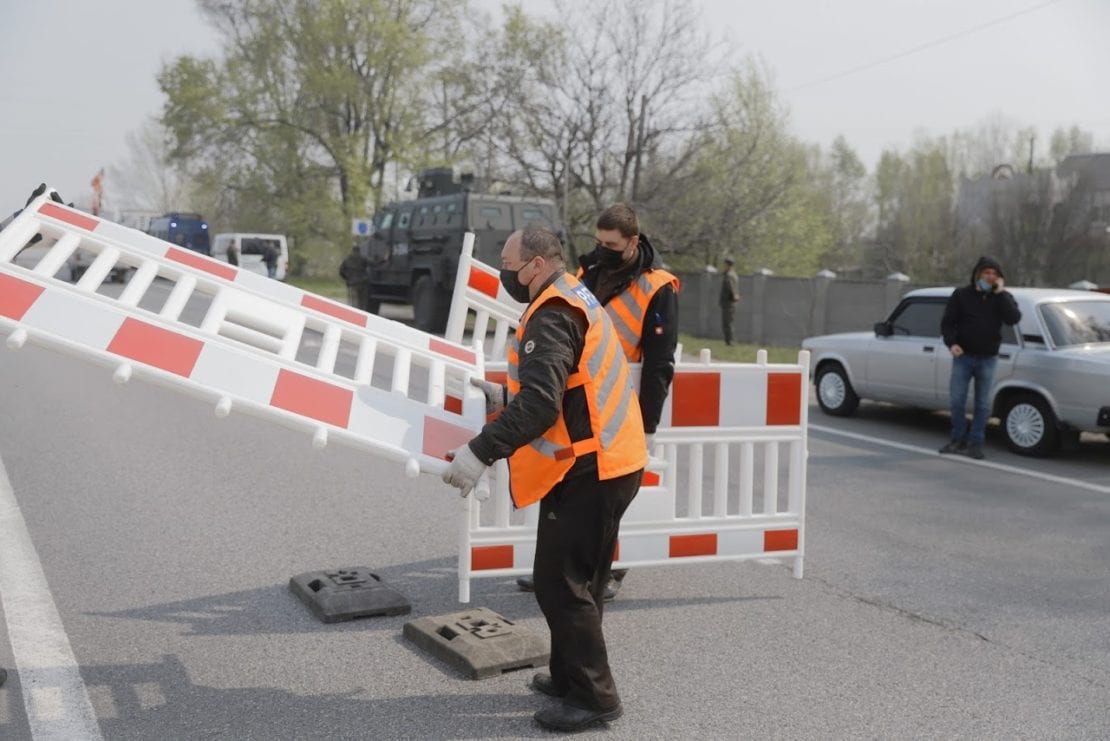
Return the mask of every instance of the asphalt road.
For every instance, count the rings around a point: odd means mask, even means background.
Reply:
[[[108,739],[525,738],[546,736],[529,717],[546,701],[525,689],[530,671],[471,682],[413,647],[400,636],[407,620],[459,610],[454,573],[457,496],[435,478],[405,479],[397,466],[334,445],[315,452],[308,437],[246,416],[216,419],[209,406],[139,382],[117,387],[105,369],[28,345],[19,351],[0,349],[0,456],[15,507],[0,510],[3,527],[24,523],[93,712],[91,734]],[[865,403],[856,418],[834,421],[811,406],[805,579],[794,580],[785,566],[753,563],[675,566],[637,569],[606,614],[606,633],[627,715],[609,727],[585,735],[612,738],[1107,738],[1110,734],[1110,443],[1092,437],[1052,462],[1018,458],[989,438],[985,464],[935,455],[946,434],[944,417]],[[412,615],[329,625],[320,624],[286,589],[290,575],[344,565],[370,566],[413,601]],[[28,606],[4,601],[0,610],[0,665],[16,669],[0,692],[0,739],[23,739],[46,727],[61,700],[49,673],[16,666],[12,623]],[[471,605],[489,607],[537,631],[546,629],[535,602],[506,579],[473,581]],[[0,541],[0,561],[13,559],[14,544]]]

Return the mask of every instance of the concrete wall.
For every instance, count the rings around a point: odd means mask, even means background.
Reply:
[[[841,280],[827,273],[810,278],[793,278],[759,274],[740,277],[739,284],[743,299],[736,311],[734,333],[738,342],[772,346],[795,347],[807,336],[870,329],[874,323],[885,318],[904,293],[915,288],[904,275],[878,281]],[[679,275],[682,285],[679,297],[680,328],[683,332],[701,337],[721,338],[721,314],[717,303],[722,277],[716,273],[683,273]]]

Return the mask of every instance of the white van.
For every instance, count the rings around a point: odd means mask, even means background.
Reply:
[[[233,239],[237,250],[237,263],[240,268],[268,276],[268,270],[264,260],[267,244],[272,247],[276,244],[278,250],[274,278],[284,280],[287,274],[289,256],[286,236],[278,234],[244,233],[222,233],[215,236],[211,249],[211,256],[216,259],[234,264],[236,260],[229,260],[229,247]]]

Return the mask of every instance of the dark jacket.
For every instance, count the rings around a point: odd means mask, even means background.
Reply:
[[[973,269],[969,285],[957,288],[949,298],[941,323],[941,330],[946,346],[959,345],[965,353],[978,356],[996,356],[1001,342],[1001,324],[1014,325],[1020,321],[1021,313],[1012,295],[1004,290],[1000,293],[980,291],[976,284],[976,277],[983,268],[992,267],[1002,276],[1001,268],[998,262],[988,257],[981,257]]]
[[[495,420],[485,425],[480,434],[471,440],[469,445],[475,456],[488,465],[498,459],[507,458],[520,447],[539,437],[554,424],[561,407],[571,440],[589,439],[592,433],[584,388],[566,389],[567,377],[577,369],[584,347],[588,322],[580,311],[561,301],[552,300],[537,309],[530,318],[520,345],[524,347],[530,342],[535,342],[533,351],[519,354],[518,373],[521,389]],[[573,478],[589,473],[597,477],[597,454],[590,453],[578,458],[565,478]],[[541,288],[537,295],[558,277],[553,275]]]
[[[735,306],[738,301],[739,293],[739,280],[737,275],[731,267],[722,272],[718,303],[723,308],[731,308]]]
[[[638,393],[645,431],[649,435],[656,431],[674,374],[674,357],[678,340],[678,302],[676,292],[668,285],[661,288],[654,294],[649,304],[641,336],[642,366],[640,385]],[[660,266],[657,254],[645,235],[641,234],[639,242],[639,259],[623,269],[618,281],[605,280],[605,285],[613,287],[606,291],[606,295],[599,295],[596,290],[601,272],[596,252],[583,255],[578,262],[584,272],[581,280],[595,295],[603,306],[628,288],[641,273]]]

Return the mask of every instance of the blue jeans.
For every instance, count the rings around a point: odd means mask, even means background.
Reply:
[[[958,443],[966,438],[969,444],[983,444],[985,437],[985,428],[989,413],[990,390],[997,363],[997,356],[976,356],[966,354],[953,358],[950,378],[951,440]],[[975,384],[974,411],[969,434],[967,430],[966,407],[969,385],[973,379]]]

